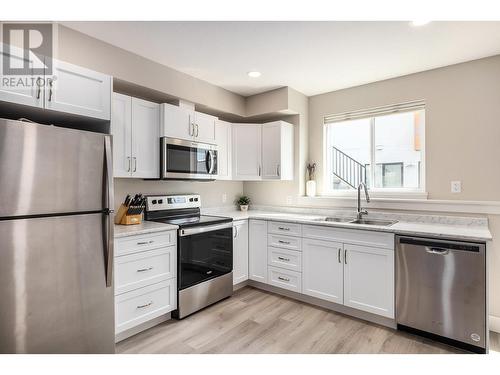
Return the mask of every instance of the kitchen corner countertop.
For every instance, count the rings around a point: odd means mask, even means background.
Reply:
[[[487,225],[470,225],[446,223],[418,221],[404,221],[400,220],[395,224],[388,226],[367,225],[348,223],[330,222],[322,221],[326,215],[319,215],[273,211],[250,210],[246,212],[238,211],[218,211],[212,210],[205,214],[221,216],[232,217],[234,221],[249,219],[261,219],[277,221],[285,221],[303,224],[327,226],[342,228],[388,232],[397,234],[421,236],[438,237],[476,241],[490,241],[492,237]]]
[[[137,235],[152,233],[170,230],[177,230],[178,226],[174,225],[154,222],[148,221],[143,220],[141,224],[127,225],[114,225],[114,238],[118,238],[130,236]]]

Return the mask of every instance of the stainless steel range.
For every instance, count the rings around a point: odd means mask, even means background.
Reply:
[[[233,288],[232,277],[233,259],[232,218],[202,215],[200,213],[201,199],[199,195],[184,195],[166,196],[156,195],[147,197],[145,216],[146,220],[178,225],[177,249],[178,253],[177,275],[178,285],[178,309],[172,313],[173,317],[181,319],[205,307],[232,295]]]

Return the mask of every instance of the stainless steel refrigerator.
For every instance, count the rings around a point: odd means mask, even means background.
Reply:
[[[113,193],[111,137],[103,134],[75,130],[46,125],[0,119],[0,353],[114,353],[113,247]]]

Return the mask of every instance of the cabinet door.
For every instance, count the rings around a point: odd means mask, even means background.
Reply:
[[[131,139],[132,131],[131,115],[132,99],[130,96],[114,93],[112,103],[111,129],[111,133],[113,136],[113,173],[114,177],[130,177],[132,166],[131,154],[132,138]]]
[[[341,243],[318,240],[303,238],[302,251],[303,293],[315,297],[341,304],[343,303],[343,244]]]
[[[351,307],[390,318],[394,318],[394,250],[344,244],[344,305]]]
[[[231,135],[231,123],[223,121],[218,120],[215,127],[215,141],[218,147],[217,166],[218,170],[218,174],[217,179],[224,180],[231,180],[231,153],[232,149],[231,144],[232,140]]]
[[[43,108],[43,98],[44,92],[43,88],[44,76],[36,76],[32,74],[23,78],[22,83],[24,84],[19,84],[19,76],[13,76],[3,75],[0,85],[0,101]],[[0,48],[0,72],[3,72],[4,63],[4,59],[8,59],[11,67],[23,67],[25,62],[23,50],[10,45],[9,52],[5,51]],[[39,60],[29,59],[28,64],[31,70],[34,67],[43,67],[44,62]]]
[[[273,123],[262,124],[262,179],[280,179],[281,148],[281,127],[280,122],[273,122]]]
[[[137,99],[132,97],[132,176],[139,178],[159,178],[159,104]]]
[[[213,116],[195,111],[194,116],[194,121],[195,127],[194,132],[195,140],[199,142],[203,142],[213,144],[215,143],[215,125],[217,118]]]
[[[267,256],[267,221],[259,220],[249,220],[249,279],[265,283],[267,283],[268,265]]]
[[[110,76],[81,67],[57,60],[53,60],[53,73],[55,79],[48,79],[45,94],[45,108],[67,113],[108,120],[110,120],[112,87],[112,81]]]
[[[234,222],[233,227],[233,285],[237,284],[244,281],[248,279],[248,220]]]
[[[194,136],[194,111],[187,108],[168,104],[161,104],[161,136],[176,138],[187,140],[192,140]]]
[[[232,131],[233,140],[232,145],[233,148],[232,153],[232,174],[233,180],[261,180],[261,143],[262,125],[258,124],[233,124]]]

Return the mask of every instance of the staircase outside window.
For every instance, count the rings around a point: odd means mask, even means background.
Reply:
[[[366,183],[372,192],[397,193],[406,193],[425,192],[424,170],[425,166],[424,143],[425,109],[401,112],[343,121],[336,121],[326,124],[326,159],[325,189],[326,193],[332,193],[353,190],[362,182]]]

